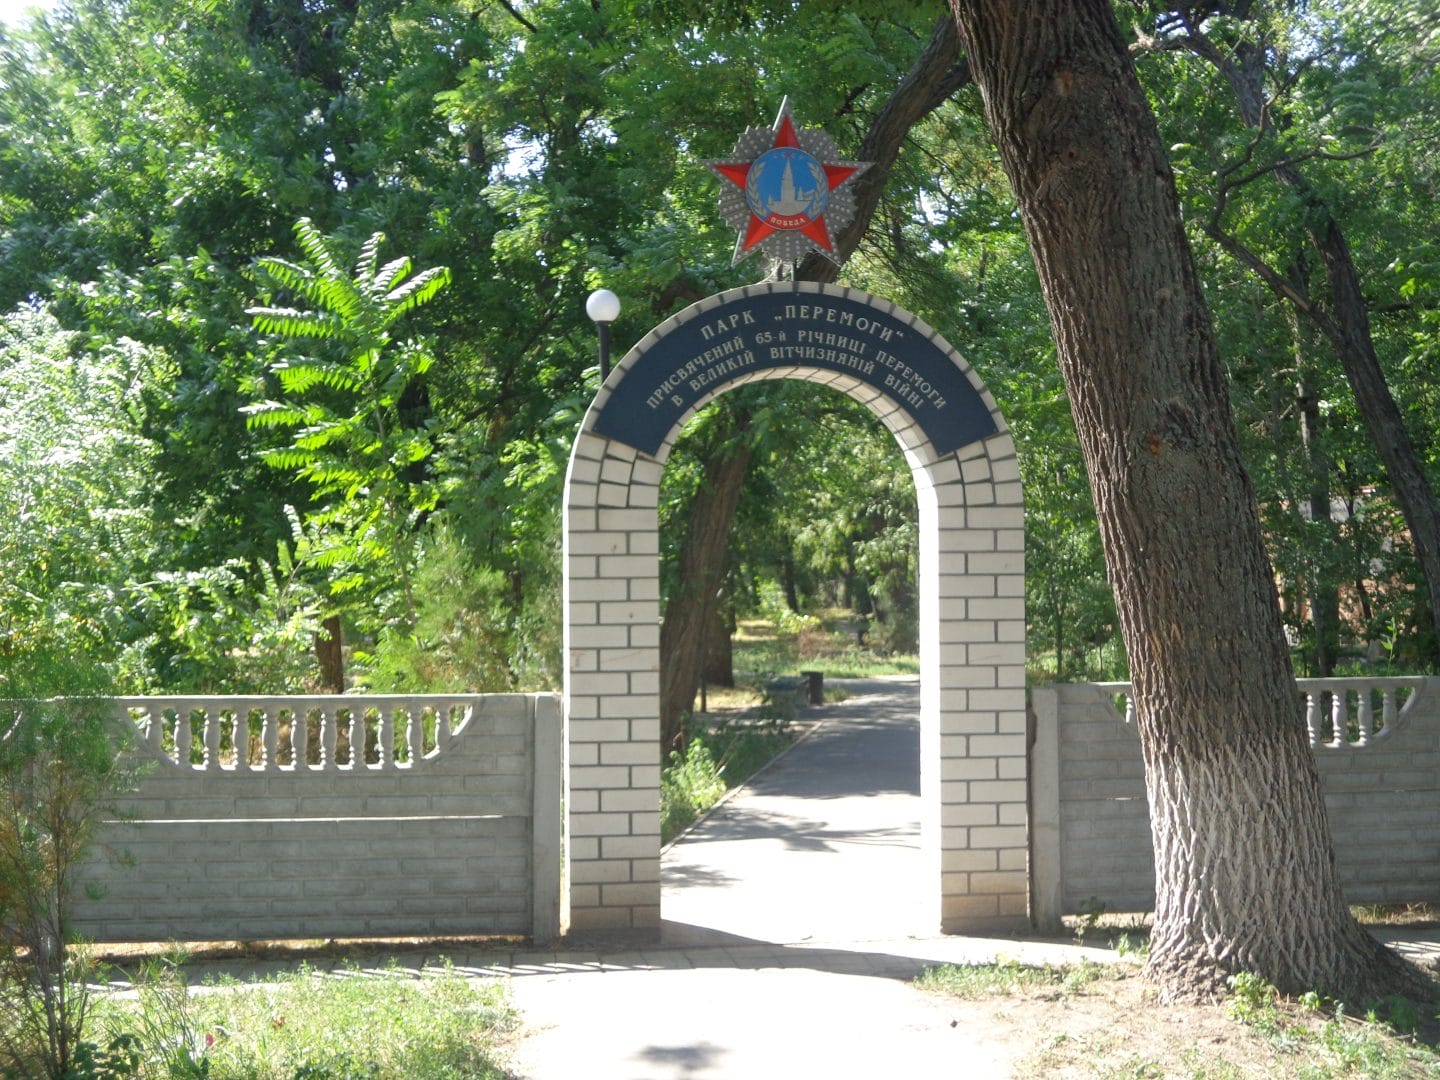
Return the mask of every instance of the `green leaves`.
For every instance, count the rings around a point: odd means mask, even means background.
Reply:
[[[313,486],[319,504],[306,520],[321,533],[310,554],[310,565],[328,573],[331,595],[363,600],[363,617],[384,624],[394,604],[387,598],[398,591],[401,618],[413,625],[416,609],[411,582],[415,530],[422,515],[436,506],[435,486],[415,471],[434,451],[430,427],[408,424],[399,407],[408,387],[434,363],[428,348],[415,341],[393,343],[389,330],[407,314],[431,300],[451,281],[447,268],[435,267],[416,274],[408,256],[378,265],[384,236],[374,232],[360,249],[353,273],[343,272],[337,244],[306,219],[299,220],[294,231],[304,262],[265,257],[255,264],[258,279],[308,302],[314,307],[260,306],[249,309],[258,329],[301,343],[316,343],[322,354],[281,355],[268,367],[281,397],[253,403],[243,410],[252,429],[292,431],[289,444],[262,449],[261,456],[270,465],[290,472]]]
[[[304,311],[288,308],[252,308],[247,310],[254,318],[254,325],[263,333],[322,340],[335,338],[344,332],[345,324],[342,318],[328,312]],[[274,270],[274,266],[264,266],[268,273]],[[278,282],[283,280],[277,275],[274,279]]]

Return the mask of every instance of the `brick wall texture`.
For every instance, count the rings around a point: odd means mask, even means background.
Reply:
[[[866,405],[898,441],[913,471],[920,516],[920,648],[922,664],[922,828],[936,928],[954,932],[1014,929],[1028,924],[1024,573],[1024,519],[1019,470],[1011,437],[995,403],[968,365],[923,322],[883,301],[865,299],[882,305],[905,328],[885,344],[902,353],[905,340],[925,340],[943,349],[989,410],[997,433],[951,452],[939,453],[904,405],[873,384],[841,372],[800,365],[738,377],[724,389],[758,379],[796,379],[846,395]],[[862,299],[864,294],[808,282],[767,283],[723,293],[694,305],[648,335],[627,354],[596,397],[576,439],[567,477],[564,512],[566,698],[568,710],[568,922],[576,930],[655,930],[660,925],[659,828],[659,582],[657,503],[664,462],[685,421],[722,390],[701,397],[675,425],[654,457],[596,431],[597,419],[615,386],[668,331],[738,297],[780,290],[811,306],[819,295]]]

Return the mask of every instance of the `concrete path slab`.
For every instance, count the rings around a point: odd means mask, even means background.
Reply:
[[[674,1078],[875,1078],[939,1076],[996,1077],[1009,1075],[1003,1048],[983,1046],[951,1026],[956,1006],[890,978],[789,968],[636,971],[592,976],[563,976],[515,983],[515,999],[532,1025],[543,1016],[555,1026],[538,1028],[521,1046],[513,1066],[518,1076],[537,1079],[585,1077],[589,1080],[670,1080]]]

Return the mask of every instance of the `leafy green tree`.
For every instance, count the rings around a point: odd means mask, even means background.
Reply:
[[[509,582],[494,569],[476,566],[454,528],[440,519],[427,528],[417,540],[417,562],[412,576],[416,600],[416,620],[406,633],[394,625],[384,628],[370,654],[365,680],[367,688],[382,692],[501,692],[511,690],[522,677],[515,659],[516,630],[512,623]]]
[[[1402,511],[1405,536],[1430,600],[1418,627],[1433,661],[1435,624],[1440,623],[1440,505],[1425,461],[1434,428],[1426,418],[1402,419],[1408,386],[1391,384],[1397,344],[1380,312],[1402,310],[1392,266],[1411,246],[1404,223],[1431,200],[1427,184],[1412,171],[1414,134],[1433,125],[1433,77],[1413,35],[1434,31],[1434,15],[1408,2],[1349,5],[1241,2],[1203,9],[1165,7],[1139,47],[1174,54],[1168,62],[1202,107],[1189,111],[1190,129],[1177,144],[1199,232],[1262,284],[1292,317],[1272,356],[1293,356],[1290,446],[1305,449],[1304,468],[1292,472],[1299,484],[1285,494],[1292,510],[1304,504],[1317,541],[1297,574],[1315,621],[1315,656],[1322,672],[1333,664],[1338,628],[1330,491],[1334,467],[1320,442],[1316,401],[1347,394],[1350,413],[1367,434],[1377,464],[1373,482]],[[1378,204],[1359,195],[1381,184],[1389,196]],[[1194,138],[1196,112],[1210,137]],[[1178,130],[1182,113],[1169,121]]]
[[[399,633],[412,631],[418,615],[412,580],[416,533],[422,517],[436,507],[437,491],[422,469],[434,448],[430,427],[406,422],[404,397],[435,360],[427,346],[413,339],[395,340],[392,333],[399,320],[437,295],[451,281],[448,269],[440,266],[415,273],[408,256],[379,264],[383,233],[374,233],[361,249],[352,274],[342,268],[335,244],[304,218],[295,230],[305,261],[298,263],[272,257],[257,262],[257,274],[275,289],[307,304],[307,308],[263,306],[250,309],[258,329],[294,342],[314,343],[319,354],[283,355],[269,366],[283,400],[268,400],[246,407],[251,427],[290,431],[290,443],[261,451],[268,464],[294,472],[313,487],[319,504],[306,521],[318,535],[309,552],[309,564],[330,574],[330,594],[351,604],[368,630],[399,619]]]
[[[258,619],[252,636],[277,641],[283,621],[246,606],[266,581],[292,589],[297,613],[312,566],[284,511],[329,505],[296,470],[266,467],[239,409],[263,397],[267,353],[249,318],[255,257],[294,249],[291,224],[301,214],[348,252],[379,230],[423,265],[450,266],[453,284],[406,320],[436,362],[402,399],[402,424],[431,432],[435,451],[412,468],[458,541],[500,620],[512,679],[554,685],[559,671],[557,495],[571,433],[595,385],[592,328],[582,313],[585,293],[602,283],[626,298],[616,340],[633,341],[679,306],[749,278],[755,266],[730,267],[733,236],[715,216],[713,180],[700,161],[727,154],[737,131],[774,113],[763,86],[779,86],[857,157],[878,161],[861,185],[845,280],[896,298],[955,341],[996,393],[1017,437],[1031,514],[1029,563],[1034,655],[1060,653],[1056,667],[1079,674],[1083,655],[1108,654],[1107,670],[1123,670],[1095,565],[1099,534],[1074,473],[1063,388],[1042,376],[1049,354],[1038,286],[1003,173],[984,147],[984,121],[952,23],[935,4],[730,3],[558,0],[467,9],[423,0],[215,3],[198,0],[76,0],[0,44],[0,295],[45,300],[62,330],[93,351],[126,339],[146,356],[130,402],[152,475],[131,508],[158,526],[108,613],[153,683],[236,686],[246,678],[222,629]],[[1425,468],[1433,470],[1436,406],[1416,338],[1429,293],[1425,189],[1435,175],[1433,66],[1424,63],[1433,20],[1410,0],[1297,10],[1314,33],[1293,35],[1291,14],[1257,5],[1192,22],[1224,55],[1273,39],[1269,87],[1295,67],[1263,149],[1274,161],[1304,147],[1369,145],[1361,127],[1387,132],[1374,152],[1351,161],[1305,160],[1304,176],[1346,229],[1367,294],[1376,349]],[[1404,535],[1387,536],[1389,475],[1363,437],[1333,350],[1313,327],[1294,332],[1276,300],[1205,239],[1200,266],[1211,294],[1245,302],[1217,306],[1217,328],[1239,386],[1237,415],[1297,631],[1333,606],[1332,632],[1308,631],[1307,654],[1317,665],[1344,640],[1398,625],[1402,644],[1417,639],[1406,587],[1421,580]],[[1215,199],[1211,173],[1243,154],[1251,137],[1211,63],[1194,51],[1163,46],[1177,9],[1155,6],[1144,15],[1141,64],[1175,158],[1197,240]],[[1303,207],[1266,178],[1231,192],[1224,222],[1233,234],[1285,271],[1305,249]],[[741,493],[731,547],[758,564],[761,533],[744,522],[771,518],[783,485],[764,475],[768,435]],[[406,640],[404,586],[392,574],[392,587],[353,609],[375,639]],[[802,594],[820,587],[805,558],[786,571],[775,536],[770,564]],[[813,556],[853,525],[816,508]],[[816,418],[790,405],[755,422],[768,432]],[[1309,259],[1306,282],[1323,299],[1320,262]],[[735,595],[736,554],[715,576]],[[810,259],[801,276],[832,277],[829,265]],[[300,570],[279,570],[282,543]]]
[[[273,559],[230,560],[219,566],[187,570],[157,570],[129,587],[128,600],[135,617],[150,631],[149,648],[160,653],[155,679],[170,692],[262,694],[302,692],[319,684],[318,658],[310,647],[321,633],[326,598],[311,580],[304,560],[311,542],[296,519],[294,544],[280,542]]]
[[[125,594],[129,583],[144,574],[153,549],[152,529],[144,495],[156,449],[141,432],[130,389],[154,359],[153,352],[126,340],[92,350],[78,334],[63,331],[48,310],[22,307],[0,320],[0,400],[5,402],[9,418],[0,436],[0,651],[22,649],[61,626],[91,655],[143,677],[143,649],[134,646],[142,631],[128,620]]]

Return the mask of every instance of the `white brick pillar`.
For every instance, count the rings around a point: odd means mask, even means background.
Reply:
[[[582,433],[576,442],[567,480],[564,516],[564,558],[567,860],[569,924],[572,929],[632,929],[659,926],[659,605],[657,500],[661,466],[621,443]]]
[[[913,469],[920,509],[923,843],[930,864],[936,929],[952,933],[1015,929],[1028,924],[1023,505],[1013,442],[994,400],[962,358],[925,323],[887,303],[854,291],[804,282],[746,287],[703,300],[655,329],[616,366],[586,416],[574,447],[564,493],[564,553],[567,881],[563,918],[572,930],[656,930],[659,925],[659,624],[657,502],[663,464],[684,421],[719,393],[756,379],[790,378],[819,383],[864,403],[896,437]],[[948,370],[950,399],[957,384],[986,433],[953,451],[938,452],[934,441],[950,434],[921,410],[947,405],[933,382],[937,354]],[[768,342],[804,340],[786,327],[825,321],[852,347],[838,366],[780,366],[798,350],[765,350]],[[649,434],[626,442],[624,426],[604,411],[634,372],[628,411],[652,425]],[[682,411],[656,434],[652,420],[672,399]],[[701,346],[674,347],[691,339],[715,344],[715,359]]]

